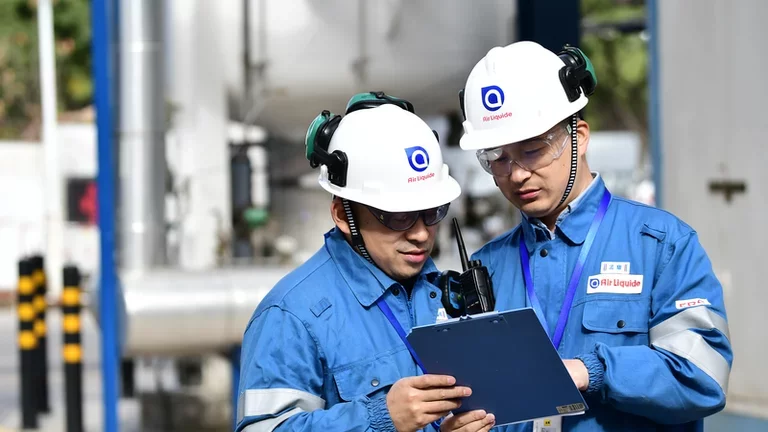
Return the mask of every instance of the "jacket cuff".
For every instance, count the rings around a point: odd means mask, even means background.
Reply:
[[[372,430],[379,432],[397,432],[393,423],[387,406],[386,397],[378,397],[371,399],[365,398],[364,403],[366,406]]]
[[[590,353],[574,357],[577,359],[581,360],[587,368],[589,376],[589,384],[586,393],[590,394],[599,392],[603,388],[605,368],[603,364],[599,359],[596,353]]]

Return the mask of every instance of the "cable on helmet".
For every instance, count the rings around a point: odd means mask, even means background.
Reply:
[[[566,64],[560,69],[559,74],[560,81],[567,96],[570,102],[577,100],[582,92],[589,97],[594,91],[597,84],[597,78],[592,64],[588,57],[578,48],[567,45],[558,53],[558,57]],[[578,113],[574,113],[571,117],[571,164],[569,178],[563,195],[558,205],[558,207],[564,203],[569,195],[572,189],[576,179],[578,159],[578,136],[577,131]]]

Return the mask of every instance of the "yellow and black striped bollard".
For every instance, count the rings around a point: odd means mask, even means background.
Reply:
[[[66,432],[83,432],[82,414],[82,357],[80,312],[81,306],[80,296],[81,292],[81,274],[76,266],[65,266],[63,276],[62,308],[64,333],[63,340],[63,352],[65,375]]]
[[[47,328],[46,317],[47,303],[46,299],[47,291],[47,283],[45,275],[44,262],[44,257],[40,255],[36,255],[31,258],[33,265],[33,271],[32,278],[36,288],[35,296],[33,301],[36,313],[36,319],[34,325],[34,330],[38,340],[37,351],[37,365],[36,369],[39,374],[36,380],[38,388],[36,396],[38,411],[42,413],[49,413],[50,409],[48,391],[48,367],[47,344]]]
[[[22,427],[26,429],[38,429],[38,424],[36,395],[37,389],[35,383],[35,359],[38,342],[34,329],[34,323],[36,315],[33,301],[36,289],[33,279],[33,266],[31,260],[23,259],[18,262],[18,299],[19,337],[18,342],[20,350],[20,387]]]

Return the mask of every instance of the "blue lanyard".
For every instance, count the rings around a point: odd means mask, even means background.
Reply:
[[[377,304],[399,336],[409,351],[411,355],[423,373],[426,374],[426,369],[416,353],[414,349],[407,339],[407,335],[392,311],[382,296],[377,302]]]
[[[407,339],[407,335],[382,295],[376,302],[380,309],[387,318],[409,351],[411,355],[421,370],[423,374],[427,374],[426,369],[416,353],[414,349]],[[440,426],[442,419],[432,422],[432,426],[438,431],[440,430]]]
[[[590,227],[580,253],[566,292],[566,296],[561,309],[552,342],[557,350],[559,348],[573,301],[578,283],[581,277],[588,253],[592,246],[599,227],[607,211],[611,198],[610,192],[606,189],[604,193],[597,212]],[[519,247],[524,278],[528,297],[532,306],[539,317],[546,332],[549,333],[548,327],[543,310],[535,292],[531,273],[529,256],[525,242],[521,236]]]

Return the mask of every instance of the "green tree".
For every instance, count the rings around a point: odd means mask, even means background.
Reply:
[[[645,6],[643,0],[581,0],[583,31],[581,46],[592,61],[598,78],[597,92],[591,97],[587,113],[591,126],[597,130],[631,130],[638,134],[642,143],[642,158],[648,157],[648,47],[642,31],[635,31],[645,23]]]
[[[0,0],[0,139],[39,139],[40,107],[37,8],[37,0]],[[58,110],[67,111],[80,109],[90,104],[93,90],[91,77],[89,0],[54,0],[54,22]]]

